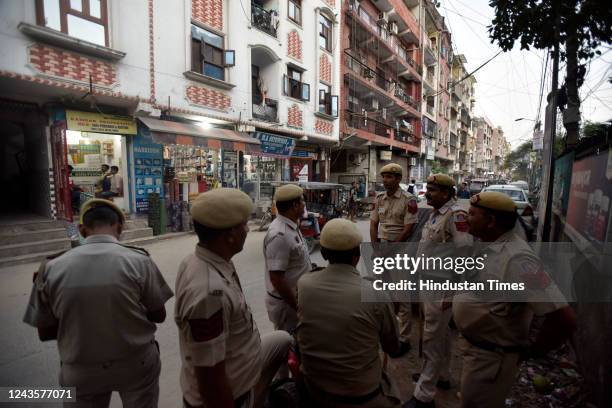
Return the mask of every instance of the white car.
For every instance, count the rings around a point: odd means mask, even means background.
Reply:
[[[528,199],[527,193],[520,187],[515,185],[507,184],[505,185],[493,185],[485,187],[482,191],[492,191],[504,193],[510,197],[516,204],[518,213],[528,225],[533,225],[534,221],[534,211]]]
[[[527,181],[513,181],[515,182],[511,182],[510,185],[513,185],[523,189],[524,191],[529,192],[529,185]]]

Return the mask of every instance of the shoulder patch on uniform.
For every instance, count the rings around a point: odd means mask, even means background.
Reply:
[[[149,252],[145,249],[140,247],[133,246],[122,244],[124,243],[120,243],[118,244],[126,248],[133,250],[142,254],[148,257],[149,256],[150,256]]]
[[[551,279],[545,271],[542,263],[530,258],[525,258],[517,260],[519,267],[519,275],[521,279],[526,285],[527,289],[543,289],[549,286],[551,282]]]
[[[408,212],[412,214],[416,214],[418,211],[418,204],[416,198],[415,199],[413,195],[410,199],[409,197],[408,206]]]
[[[467,214],[463,211],[458,211],[454,213],[454,219],[455,227],[457,231],[464,232],[468,232],[469,228],[469,225],[467,219]]]
[[[208,318],[189,319],[188,322],[193,339],[197,342],[202,342],[214,339],[223,333],[223,311],[221,309]]]

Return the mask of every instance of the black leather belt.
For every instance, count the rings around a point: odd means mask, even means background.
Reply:
[[[282,297],[275,295],[269,292],[266,292],[269,296],[278,300],[285,300]]]
[[[470,338],[463,335],[464,338],[472,345],[479,348],[492,352],[502,352],[510,354],[515,353],[520,353],[526,350],[527,346],[503,346],[493,343],[485,341],[478,341]]]
[[[338,403],[352,405],[358,405],[363,404],[371,400],[380,394],[381,390],[380,386],[373,391],[365,395],[359,396],[347,396],[329,393],[317,387],[306,381],[306,387],[308,392],[315,394],[321,399]]]

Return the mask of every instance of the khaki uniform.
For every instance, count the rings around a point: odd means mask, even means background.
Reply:
[[[461,386],[462,407],[502,407],[514,381],[518,368],[519,350],[528,344],[529,329],[533,315],[544,315],[568,305],[557,300],[563,299],[556,285],[545,280],[538,280],[546,283],[539,288],[533,288],[527,291],[527,303],[481,302],[469,293],[463,293],[456,296],[452,308],[455,323],[465,340]],[[487,256],[483,279],[495,279],[505,282],[525,282],[525,273],[543,273],[541,262],[523,239],[510,231],[476,253],[474,257]],[[495,352],[484,348],[496,348]],[[530,297],[538,301],[529,302]],[[551,302],[541,302],[548,298]]]
[[[222,362],[225,362],[225,371],[235,400],[240,402],[242,407],[251,407],[261,399],[262,392],[270,381],[281,363],[286,360],[288,349],[291,339],[286,333],[275,332],[261,338],[246,300],[233,264],[226,261],[214,253],[198,245],[194,253],[185,258],[180,265],[176,281],[176,290],[175,321],[179,330],[179,342],[182,365],[180,379],[184,400],[187,406],[202,407],[203,401],[198,389],[195,367],[212,367]]]
[[[392,196],[388,196],[386,192],[381,193],[376,196],[375,207],[371,214],[370,220],[378,223],[378,238],[385,241],[393,241],[400,235],[403,230],[405,225],[418,223],[417,211],[418,213],[418,204],[415,196],[399,188]]]
[[[401,234],[406,224],[416,224],[418,221],[418,204],[415,196],[399,188],[390,198],[386,192],[380,193],[376,198],[375,207],[371,214],[370,220],[378,222],[378,238],[382,241],[393,241]],[[410,303],[402,302],[399,309],[398,316],[400,323],[400,340],[408,343],[410,335],[412,322],[411,317]]]
[[[423,339],[423,361],[421,374],[415,388],[414,396],[420,401],[427,402],[434,400],[436,390],[436,384],[439,379],[450,380],[450,342],[448,327],[452,313],[451,309],[442,310],[441,302],[435,302],[424,300],[423,305],[424,322]],[[432,211],[423,229],[417,253],[427,256],[442,257],[456,255],[454,251],[459,248],[472,246],[473,238],[467,231],[467,214],[457,203],[456,199],[452,199],[440,208]],[[454,243],[454,246],[449,246],[447,254],[442,253],[436,245],[442,243]],[[450,274],[447,278],[451,278]]]
[[[112,391],[118,391],[125,407],[157,407],[159,389],[158,380],[161,366],[158,349],[154,340],[156,325],[147,319],[147,313],[160,310],[173,294],[157,267],[145,251],[123,246],[111,235],[95,235],[87,238],[84,245],[75,248],[48,262],[42,276],[34,285],[24,320],[28,324],[40,328],[58,326],[57,342],[61,362],[60,385],[77,388],[77,403],[69,406],[108,406]]]
[[[326,269],[303,276],[298,283],[299,323],[297,335],[301,356],[301,368],[307,388],[317,407],[336,407],[353,406],[382,408],[399,406],[399,394],[396,386],[383,373],[379,351],[380,343],[399,342],[397,323],[390,303],[370,303],[361,301],[362,285],[364,290],[372,290],[371,286],[360,277],[358,271],[350,265],[342,264],[330,264]],[[356,397],[365,396],[371,393],[375,393],[370,399],[359,404],[343,404],[342,397]],[[381,392],[376,392],[380,386]]]
[[[267,293],[265,302],[268,315],[276,330],[293,330],[297,324],[297,313],[282,298],[273,286],[270,279],[270,271],[285,271],[284,277],[289,287],[295,289],[298,281],[301,276],[312,269],[308,248],[297,224],[291,220],[279,214],[269,227],[263,245],[266,268],[266,289]]]

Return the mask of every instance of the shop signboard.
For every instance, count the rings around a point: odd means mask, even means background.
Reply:
[[[567,212],[572,175],[572,167],[574,160],[574,152],[571,152],[555,160],[555,171],[553,183],[553,208],[564,217]]]
[[[124,135],[137,135],[137,129],[135,121],[129,117],[120,116],[69,110],[66,110],[66,118],[68,130],[96,133],[102,133]]]
[[[144,213],[148,212],[148,195],[151,193],[157,193],[162,195],[163,177],[162,179],[163,162],[162,145],[153,142],[150,137],[148,129],[139,126],[140,133],[134,139],[133,149],[134,157],[135,193],[136,211],[140,213]]]
[[[286,158],[291,156],[296,144],[295,139],[290,138],[263,132],[253,132],[254,137],[261,141],[261,150],[262,154],[272,156]]]
[[[392,159],[392,152],[389,150],[383,150],[379,151],[380,160],[387,161],[393,160]]]
[[[607,170],[612,160],[612,151],[609,151],[577,160],[573,164],[569,202],[566,219],[567,223],[577,232],[589,241],[599,244],[605,243],[612,198],[612,174],[608,174]]]

